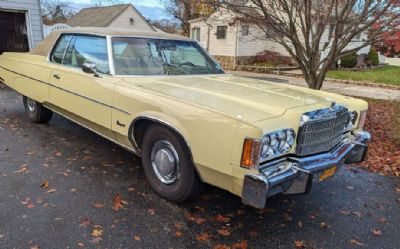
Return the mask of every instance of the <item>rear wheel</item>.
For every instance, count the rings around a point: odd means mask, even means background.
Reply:
[[[43,105],[36,101],[25,96],[23,96],[23,101],[26,113],[31,120],[32,122],[39,123],[45,123],[49,121],[52,117],[53,113],[52,111],[44,107]]]
[[[186,145],[179,136],[169,129],[159,125],[153,125],[147,129],[143,140],[142,153],[142,162],[146,176],[153,190],[162,197],[173,202],[183,202],[195,194],[199,188],[200,182],[194,167],[189,150]]]

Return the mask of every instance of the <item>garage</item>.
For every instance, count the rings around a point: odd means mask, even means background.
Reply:
[[[43,26],[39,0],[30,0],[4,1],[0,0],[0,54],[4,52],[27,52],[38,44],[43,38]]]
[[[29,43],[27,33],[27,28],[25,16],[25,13],[21,12],[9,12],[0,10],[0,34],[2,34],[0,37],[0,53],[7,52],[25,52],[29,51]]]

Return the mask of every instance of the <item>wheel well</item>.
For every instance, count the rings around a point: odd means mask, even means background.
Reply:
[[[198,171],[194,161],[190,146],[189,145],[179,130],[178,130],[170,125],[161,121],[152,119],[150,118],[143,118],[135,120],[134,120],[129,130],[129,138],[132,144],[137,147],[139,153],[141,148],[144,136],[148,128],[152,125],[159,125],[173,131],[186,146],[187,151],[193,164],[196,171],[197,175],[201,181],[203,181],[201,176]]]
[[[142,145],[143,139],[144,136],[148,128],[152,125],[159,125],[168,129],[174,132],[181,140],[186,146],[189,151],[191,154],[189,146],[187,142],[181,133],[175,128],[168,124],[161,121],[155,120],[148,118],[142,118],[144,119],[139,119],[134,121],[131,126],[129,134],[134,137],[130,137],[131,142],[132,142],[140,149]]]

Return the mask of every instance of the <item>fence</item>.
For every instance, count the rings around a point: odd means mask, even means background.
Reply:
[[[61,30],[69,29],[71,27],[68,25],[63,23],[59,23],[51,26],[43,25],[43,29],[44,37],[47,37],[51,32]]]

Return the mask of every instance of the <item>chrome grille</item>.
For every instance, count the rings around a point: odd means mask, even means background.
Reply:
[[[345,130],[350,121],[350,114],[347,108],[339,105],[332,105],[332,108],[323,109],[307,113],[303,115],[297,141],[296,155],[303,156],[310,155],[329,151],[332,149],[342,141]]]

